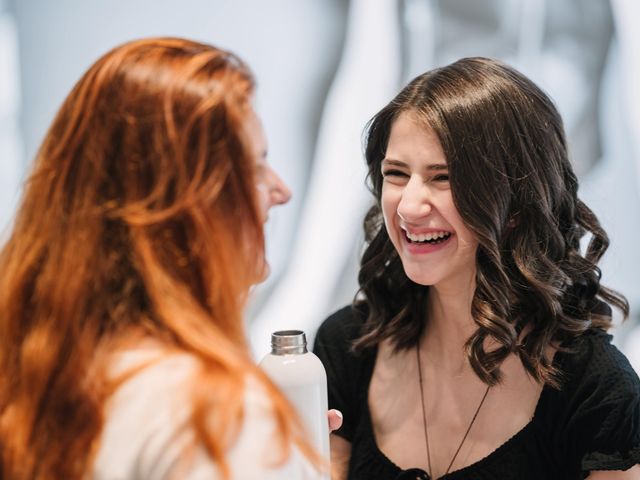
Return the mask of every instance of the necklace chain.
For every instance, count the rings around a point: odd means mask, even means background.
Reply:
[[[428,426],[426,411],[426,406],[423,384],[423,377],[419,344],[416,347],[418,370],[423,424],[425,442],[429,472],[428,473],[431,478],[432,476],[432,469],[429,443]],[[448,474],[453,464],[466,440],[471,429],[476,420],[481,409],[485,401],[491,386],[488,385],[482,398],[464,435],[455,452],[446,470],[444,475]]]

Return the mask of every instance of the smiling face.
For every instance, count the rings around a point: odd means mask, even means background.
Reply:
[[[463,285],[468,285],[475,277],[475,262],[478,243],[471,231],[466,227],[454,203],[449,182],[447,162],[440,143],[434,131],[417,119],[415,113],[403,111],[392,124],[385,156],[381,165],[383,179],[381,201],[384,220],[388,234],[400,257],[406,274],[415,283],[428,286]]]

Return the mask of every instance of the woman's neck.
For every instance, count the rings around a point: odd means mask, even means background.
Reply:
[[[465,287],[445,288],[434,286],[430,286],[427,304],[427,323],[421,343],[423,356],[443,369],[458,373],[468,365],[464,351],[465,343],[477,328],[471,314],[471,305],[475,286],[471,284]]]

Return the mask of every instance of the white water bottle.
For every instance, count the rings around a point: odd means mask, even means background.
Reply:
[[[301,330],[285,330],[272,333],[271,338],[271,353],[267,354],[260,363],[261,367],[271,379],[281,390],[296,409],[310,437],[311,443],[324,458],[329,462],[329,441],[328,420],[327,379],[325,370],[319,358],[307,349],[306,334]],[[322,477],[328,479],[329,475]]]

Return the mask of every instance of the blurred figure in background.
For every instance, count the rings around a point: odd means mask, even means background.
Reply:
[[[108,52],[87,71],[63,103],[37,155],[12,231],[0,254],[0,446],[2,478],[13,479],[316,478],[320,462],[303,438],[301,428],[283,397],[251,361],[242,315],[250,288],[269,273],[264,254],[263,225],[272,206],[287,202],[291,193],[266,162],[266,143],[251,102],[255,83],[246,65],[233,54],[204,44],[172,38],[132,41]]]

